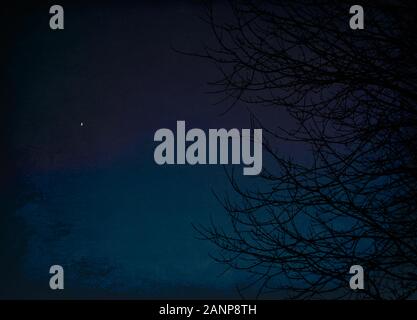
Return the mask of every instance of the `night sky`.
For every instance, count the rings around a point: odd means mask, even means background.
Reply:
[[[153,142],[154,132],[160,128],[175,128],[176,120],[185,120],[188,128],[250,128],[249,114],[238,106],[222,116],[226,104],[213,105],[219,98],[208,93],[207,81],[215,79],[217,72],[207,61],[180,54],[174,50],[194,51],[213,40],[210,27],[199,18],[204,15],[204,6],[192,1],[160,2],[136,2],[122,1],[89,3],[60,1],[65,11],[65,30],[53,31],[49,29],[49,3],[2,8],[2,51],[1,124],[6,153],[2,155],[2,180],[1,252],[0,295],[9,298],[75,297],[200,298],[239,297],[235,288],[245,276],[235,271],[223,273],[225,267],[214,262],[208,255],[216,250],[209,243],[199,240],[191,224],[206,224],[213,218],[220,223],[227,216],[211,191],[223,194],[230,190],[222,166],[159,166],[154,163],[153,151],[157,143]],[[49,266],[59,264],[65,268],[65,290],[58,292],[49,290]]]

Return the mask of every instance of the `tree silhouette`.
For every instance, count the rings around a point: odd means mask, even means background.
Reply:
[[[264,129],[264,155],[270,159],[256,182],[260,187],[243,187],[231,172],[227,174],[236,195],[220,199],[230,218],[230,227],[216,225],[196,227],[202,236],[220,247],[215,259],[235,269],[248,271],[254,278],[247,285],[263,295],[282,293],[293,298],[391,298],[402,299],[415,297],[417,288],[417,74],[415,63],[417,59],[416,2],[374,1],[370,4],[362,2],[365,12],[365,30],[349,29],[349,5],[337,1],[245,1],[229,3],[230,16],[217,19],[215,5],[209,5],[207,17],[217,44],[205,47],[203,52],[194,55],[208,59],[218,68],[220,77],[212,83],[217,94],[230,103],[230,107],[245,106],[249,108],[255,126]],[[277,125],[264,125],[258,116],[264,108],[281,108],[290,116],[292,125],[290,129]],[[349,267],[355,264],[363,266],[365,273],[365,290],[354,291],[349,288]],[[284,141],[301,145],[308,158],[308,162],[290,158],[278,148]]]

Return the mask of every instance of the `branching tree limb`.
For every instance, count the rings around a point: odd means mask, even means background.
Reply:
[[[208,18],[218,45],[195,55],[211,60],[221,73],[219,79],[211,83],[231,107],[249,105],[256,126],[264,129],[264,151],[270,160],[259,177],[263,189],[245,190],[230,172],[228,177],[238,197],[220,199],[230,218],[231,228],[226,230],[213,223],[210,227],[198,226],[198,231],[221,249],[216,259],[236,269],[245,270],[254,276],[254,282],[247,285],[257,286],[260,294],[282,292],[296,298],[408,298],[417,296],[417,136],[417,20],[416,2],[377,1],[362,4],[365,9],[365,30],[349,29],[349,5],[336,1],[247,1],[230,3],[231,20],[217,22],[215,6],[209,6]],[[290,116],[293,123],[291,130],[280,126],[265,126],[257,116],[266,107],[281,108]],[[359,294],[348,288],[349,266],[361,264],[366,271],[366,289]],[[295,161],[279,151],[279,144],[284,141],[301,144],[309,156],[309,162]]]

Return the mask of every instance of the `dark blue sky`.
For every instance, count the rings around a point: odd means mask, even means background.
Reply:
[[[197,239],[191,224],[208,223],[211,215],[221,224],[226,215],[212,193],[212,189],[221,194],[230,190],[222,166],[157,166],[153,159],[153,134],[159,128],[175,126],[177,120],[185,120],[188,127],[211,128],[250,128],[248,113],[238,107],[219,117],[228,105],[212,105],[219,97],[205,93],[210,89],[205,83],[218,75],[213,66],[206,61],[175,53],[171,47],[194,51],[213,40],[210,29],[199,17],[204,15],[204,7],[192,2],[141,4],[126,1],[120,2],[62,4],[65,11],[65,31],[49,30],[49,5],[9,9],[8,32],[2,59],[4,64],[3,75],[7,83],[2,92],[6,106],[3,121],[10,158],[6,166],[10,180],[5,194],[12,200],[4,203],[2,258],[3,270],[14,270],[1,274],[4,285],[2,296],[23,297],[123,297],[157,298],[237,297],[235,287],[244,276],[235,272],[222,273],[224,266],[218,265],[207,255],[215,249],[207,243]],[[63,264],[66,274],[66,289],[62,294],[48,290],[49,268],[52,264]],[[11,20],[9,12],[21,15]]]

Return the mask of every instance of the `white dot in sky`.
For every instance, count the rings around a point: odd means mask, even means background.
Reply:
[[[80,126],[83,126],[85,124],[82,122],[81,121]]]

